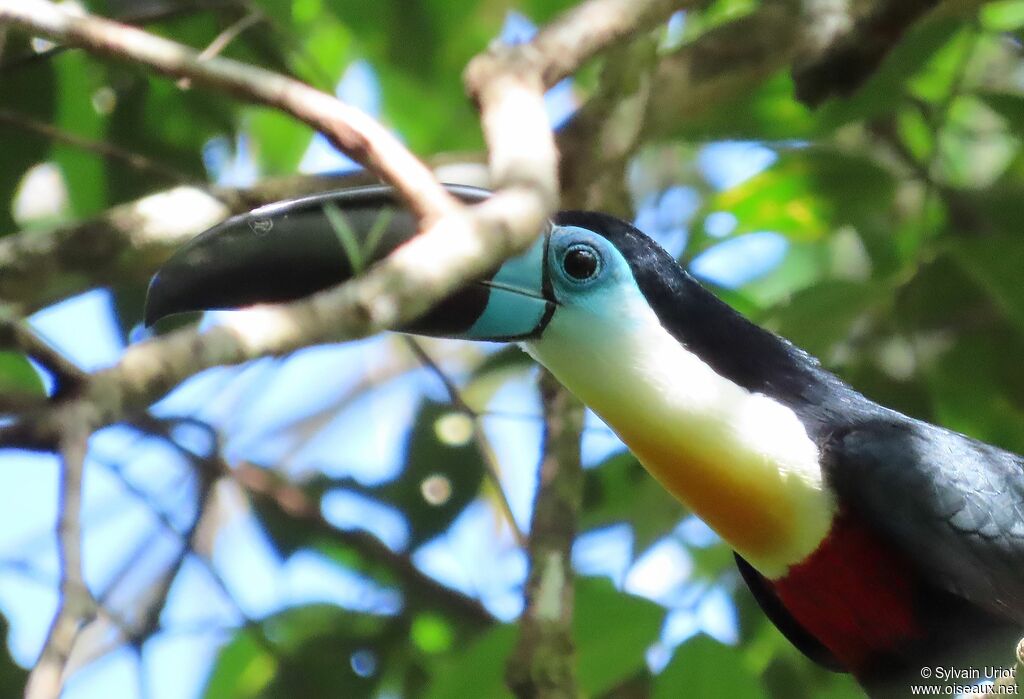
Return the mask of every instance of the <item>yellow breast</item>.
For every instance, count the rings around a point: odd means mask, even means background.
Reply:
[[[783,576],[788,568],[809,556],[828,535],[836,505],[823,481],[817,448],[794,411],[766,396],[750,392],[722,376],[668,334],[644,300],[618,297],[614,316],[582,309],[559,308],[541,339],[528,343],[525,348],[611,427],[657,480],[712,528],[759,571],[769,577]]]

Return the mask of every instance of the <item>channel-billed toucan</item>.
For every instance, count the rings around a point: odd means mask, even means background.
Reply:
[[[768,616],[796,646],[822,665],[851,672],[873,693],[905,693],[920,680],[922,667],[963,662],[961,652],[993,645],[997,665],[1011,666],[1014,643],[1024,628],[1024,458],[882,407],[858,393],[789,342],[753,324],[708,292],[656,243],[624,221],[600,213],[569,211],[557,214],[530,250],[452,295],[404,331],[466,339],[516,342],[605,420],[652,475],[733,547],[742,575]],[[151,282],[146,312],[147,323],[176,312],[291,300],[338,283],[393,250],[416,231],[415,221],[387,187],[368,187],[275,204],[232,219],[197,237],[175,254]],[[451,185],[450,191],[468,202],[486,197],[485,191]]]

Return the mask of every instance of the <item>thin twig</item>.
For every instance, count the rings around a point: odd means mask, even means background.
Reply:
[[[81,532],[82,482],[89,430],[84,417],[79,416],[64,426],[60,447],[62,460],[57,521],[57,541],[61,574],[60,593],[60,604],[39,659],[29,677],[26,689],[26,699],[58,699],[64,682],[64,672],[79,630],[94,615],[96,607],[84,580],[81,556]]]
[[[168,166],[153,160],[139,153],[128,150],[107,142],[89,139],[38,120],[28,115],[0,107],[0,123],[33,133],[56,142],[63,143],[141,172],[149,173],[169,182],[181,184],[203,184],[193,178]]]
[[[225,2],[202,0],[189,1],[179,0],[173,3],[143,3],[143,7],[139,10],[132,8],[111,18],[128,25],[143,25],[161,22],[218,9],[226,9],[230,6]],[[42,51],[32,51],[20,56],[15,56],[12,60],[0,62],[0,75],[7,74],[34,64],[52,59],[67,50],[68,46],[57,45]],[[0,50],[0,58],[4,57]]]
[[[499,459],[486,433],[481,414],[470,406],[464,399],[459,389],[447,374],[433,359],[415,338],[404,336],[407,345],[420,362],[441,381],[454,407],[472,419],[474,426],[473,437],[481,454],[486,475],[497,495],[500,510],[519,546],[524,548],[527,542],[525,536],[518,525],[500,477],[501,468]]]
[[[411,591],[436,605],[477,625],[487,625],[494,621],[493,617],[479,601],[446,586],[421,571],[408,555],[395,552],[374,536],[364,531],[339,530],[324,517],[317,500],[306,494],[299,485],[290,482],[274,472],[249,464],[238,464],[233,467],[216,458],[201,462],[204,467],[211,470],[207,477],[230,478],[251,497],[272,506],[282,515],[302,520],[324,539],[334,541],[357,552],[368,559],[385,565],[401,582],[408,595]],[[179,451],[184,450],[171,436],[172,425],[181,423],[198,424],[192,419],[166,420],[145,416],[134,421],[132,425],[148,434],[164,438]]]
[[[197,60],[203,61],[208,60],[219,55],[239,36],[248,29],[266,19],[264,13],[257,8],[250,8],[248,12],[221,32],[203,51],[198,54]],[[185,76],[176,83],[180,89],[188,89],[191,85],[191,80]]]
[[[301,488],[282,479],[265,469],[246,464],[235,465],[229,473],[250,495],[272,506],[284,515],[304,521],[314,533],[352,549],[371,560],[382,563],[406,584],[407,603],[411,603],[410,597],[419,597],[478,626],[486,626],[494,622],[493,617],[479,601],[447,586],[420,571],[407,555],[394,552],[374,536],[362,530],[339,530],[323,516],[318,502],[309,497]]]

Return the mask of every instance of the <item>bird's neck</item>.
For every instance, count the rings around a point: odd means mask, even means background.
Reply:
[[[541,339],[528,343],[527,350],[594,411],[617,433],[648,471],[764,575],[775,579],[815,551],[829,532],[836,506],[820,469],[818,447],[795,412],[784,403],[744,387],[721,374],[670,334],[642,298],[619,300],[614,316],[564,307],[558,311]]]

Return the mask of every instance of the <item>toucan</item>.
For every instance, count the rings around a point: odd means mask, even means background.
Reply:
[[[824,667],[852,673],[870,694],[904,696],[930,676],[925,668],[952,667],[986,647],[993,667],[1011,667],[1015,643],[1024,632],[1024,458],[881,406],[855,390],[788,341],[752,323],[703,287],[651,238],[617,217],[589,211],[564,211],[554,215],[532,248],[454,292],[401,332],[518,344],[606,422],[653,477],[733,548],[740,573],[767,616],[795,646]],[[145,313],[147,325],[173,313],[292,300],[337,284],[388,254],[416,233],[416,222],[389,187],[371,186],[276,203],[230,219],[188,242],[152,277]],[[448,184],[449,192],[471,204],[489,196],[484,190]]]

